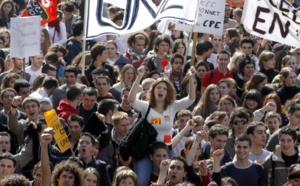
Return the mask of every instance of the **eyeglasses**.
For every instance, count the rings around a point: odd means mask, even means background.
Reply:
[[[247,120],[237,120],[239,121],[234,121],[233,124],[236,125],[243,125],[247,124]]]
[[[230,106],[234,105],[230,102],[225,102],[221,103],[221,106]]]

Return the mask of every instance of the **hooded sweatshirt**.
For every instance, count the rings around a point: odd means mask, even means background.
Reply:
[[[68,122],[68,119],[70,115],[74,114],[78,114],[78,112],[77,108],[75,108],[69,104],[68,100],[66,99],[64,99],[59,102],[59,105],[57,109],[58,113],[59,113],[58,116],[62,118],[67,122]]]

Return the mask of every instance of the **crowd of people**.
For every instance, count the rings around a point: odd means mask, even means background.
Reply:
[[[234,7],[226,3],[223,35],[214,35],[203,33],[187,33],[175,29],[175,22],[171,20],[158,22],[146,29],[132,34],[117,35],[106,35],[87,42],[83,51],[83,30],[84,0],[64,1],[59,2],[57,19],[41,27],[41,49],[39,54],[25,59],[21,57],[10,57],[10,18],[22,15],[27,1],[2,0],[0,4],[0,138],[0,186],[69,186],[138,186],[161,185],[172,186],[179,185],[214,186],[300,186],[300,134],[300,49],[251,35],[245,30],[241,21],[243,7]],[[144,118],[156,132],[155,142],[146,147],[142,156],[129,152],[123,153],[119,145],[127,144],[134,125]],[[124,10],[104,2],[102,16],[108,19],[117,26],[123,26]],[[60,129],[48,127],[44,113],[52,109],[56,110],[61,125]],[[54,139],[57,132],[67,135],[71,147],[65,151],[59,148],[62,144]],[[288,1],[299,11],[299,0]],[[162,0],[152,0],[158,7]],[[194,34],[198,39],[192,40]]]

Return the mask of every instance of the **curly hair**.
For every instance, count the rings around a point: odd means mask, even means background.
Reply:
[[[164,105],[164,109],[168,109],[166,108],[172,103],[173,103],[176,98],[176,91],[172,83],[168,79],[164,78],[158,78],[158,79],[154,81],[149,90],[147,96],[147,100],[149,101],[150,105],[151,109],[152,108],[156,107],[156,100],[155,96],[154,91],[157,85],[161,83],[165,83],[167,87],[167,94]]]
[[[83,173],[83,169],[76,163],[72,161],[62,161],[62,162],[56,165],[52,173],[52,185],[54,186],[58,186],[58,181],[57,181],[63,172],[64,171],[71,173],[75,178],[74,182],[74,186],[81,186],[82,184],[83,179],[82,178]]]
[[[145,48],[147,48],[149,41],[148,35],[143,31],[139,32],[138,32],[131,35],[127,38],[127,44],[128,46],[132,46],[132,43],[135,43],[137,39],[138,40],[145,40]]]

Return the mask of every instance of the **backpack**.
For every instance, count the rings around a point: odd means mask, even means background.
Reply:
[[[145,118],[142,118],[141,113],[137,121],[134,125],[135,126],[131,127],[121,142],[119,146],[120,154],[123,159],[123,160],[128,161],[129,157],[130,156],[136,159],[141,159],[145,157],[145,156],[149,154],[149,146],[156,141],[157,132],[155,128],[147,121],[147,117],[149,113],[150,109],[150,104],[146,113]]]

